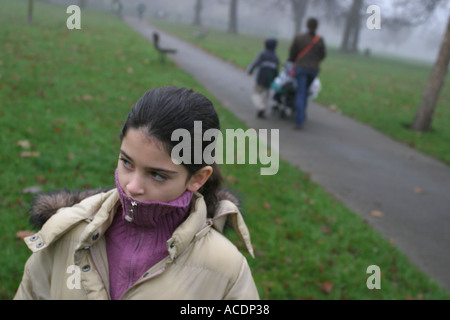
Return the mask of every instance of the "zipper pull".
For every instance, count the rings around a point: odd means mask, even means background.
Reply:
[[[132,222],[133,220],[133,215],[134,211],[137,206],[137,204],[134,200],[133,202],[132,200],[131,205],[132,206],[129,212],[125,217],[125,220],[129,222]]]

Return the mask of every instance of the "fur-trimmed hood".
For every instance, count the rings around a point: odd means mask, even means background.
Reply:
[[[87,198],[102,192],[107,192],[115,187],[110,187],[108,188],[100,188],[83,191],[71,191],[67,189],[55,191],[55,192],[39,194],[35,198],[30,210],[30,221],[33,227],[37,229],[41,228],[45,222],[61,208],[70,207],[78,203]],[[229,191],[222,188],[217,194],[218,201],[224,200],[228,200],[234,203],[239,208],[239,199]]]

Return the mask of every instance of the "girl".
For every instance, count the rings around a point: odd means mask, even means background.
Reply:
[[[34,224],[42,227],[38,233],[24,240],[33,253],[26,264],[24,276],[14,299],[259,299],[258,293],[245,257],[221,233],[228,216],[253,257],[249,233],[234,199],[226,192],[220,190],[221,176],[217,165],[174,163],[171,158],[171,150],[177,142],[170,139],[175,129],[184,128],[194,136],[194,121],[202,121],[202,132],[212,128],[219,129],[219,120],[212,103],[201,94],[183,88],[165,87],[147,91],[132,109],[122,129],[118,164],[115,174],[116,187],[112,189],[74,194],[66,192],[39,196],[32,210]]]

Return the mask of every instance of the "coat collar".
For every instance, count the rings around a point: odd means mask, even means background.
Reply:
[[[80,235],[79,249],[91,246],[102,237],[111,224],[118,205],[120,204],[119,195],[117,189],[112,190],[94,195],[71,207],[60,210],[49,219],[38,233],[24,239],[28,247],[35,252],[43,249],[58,239],[80,222],[84,221],[88,223]],[[167,247],[171,261],[179,256],[193,241],[202,237],[208,232],[211,227],[222,233],[228,216],[230,216],[232,224],[239,237],[245,244],[252,257],[254,256],[249,233],[242,216],[236,204],[230,200],[221,200],[212,219],[207,219],[207,209],[203,196],[199,193],[195,193],[192,198],[190,213],[188,217],[174,232],[172,236],[167,242]]]
[[[118,197],[115,189],[106,192],[97,194],[91,197],[85,199],[79,203],[67,208],[62,208],[50,217],[42,227],[40,231],[29,237],[24,238],[26,245],[34,252],[42,250],[64,235],[80,222],[85,221],[89,223],[88,226],[90,226],[93,220],[104,220],[108,218],[108,213],[112,211],[112,207],[116,204]],[[83,239],[83,234],[88,232],[87,227],[83,233],[81,239]]]

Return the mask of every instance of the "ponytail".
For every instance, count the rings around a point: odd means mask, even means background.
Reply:
[[[213,171],[211,175],[204,185],[199,189],[199,193],[203,195],[207,208],[207,217],[212,218],[217,208],[219,200],[217,196],[220,190],[221,185],[223,181],[223,178],[218,165],[215,163],[212,164]]]

